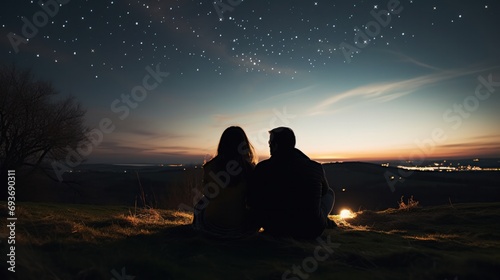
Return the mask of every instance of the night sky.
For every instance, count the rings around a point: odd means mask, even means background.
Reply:
[[[247,132],[261,159],[268,157],[268,130],[278,126],[290,126],[297,134],[297,147],[313,158],[320,160],[356,160],[409,159],[419,154],[427,158],[500,157],[500,2],[492,0],[464,1],[338,1],[332,0],[226,1],[172,1],[64,0],[56,9],[51,0],[43,7],[36,1],[17,0],[3,6],[0,17],[1,42],[0,63],[8,65],[14,63],[21,68],[31,68],[38,78],[52,82],[62,95],[74,95],[87,109],[87,124],[98,129],[100,120],[109,118],[116,127],[89,156],[89,162],[118,163],[198,163],[214,154],[221,133],[228,125],[240,125]]]

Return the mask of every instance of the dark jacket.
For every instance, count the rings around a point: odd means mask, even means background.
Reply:
[[[327,193],[329,187],[321,164],[311,160],[298,149],[294,148],[272,154],[270,159],[263,161],[256,166],[249,190],[249,205],[257,225],[263,227],[265,232],[277,236],[289,236],[299,238],[313,238],[319,236],[324,230],[326,223],[326,217],[322,217],[320,209],[321,197]]]

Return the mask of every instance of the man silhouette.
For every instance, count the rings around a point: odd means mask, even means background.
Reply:
[[[328,215],[332,210],[335,198],[334,192],[328,185],[322,165],[312,160],[294,146],[296,142],[294,133],[289,127],[278,127],[270,131],[270,138],[269,142],[271,157],[259,163],[255,169],[248,196],[248,203],[257,227],[264,227],[264,232],[276,236],[288,236],[296,238],[314,238],[321,235],[326,226],[331,227],[335,226],[334,222],[328,219]]]

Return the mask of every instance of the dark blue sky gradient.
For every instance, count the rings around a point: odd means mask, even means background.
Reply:
[[[199,162],[213,154],[222,131],[229,125],[240,125],[245,129],[261,157],[267,157],[267,131],[275,126],[286,125],[295,130],[299,148],[316,159],[366,160],[407,158],[421,149],[417,143],[430,138],[434,129],[442,129],[447,136],[425,157],[500,157],[500,99],[498,87],[465,117],[454,111],[453,106],[473,97],[481,75],[500,82],[500,32],[500,2],[491,0],[469,1],[329,1],[243,1],[219,17],[212,1],[65,1],[28,42],[19,44],[17,53],[8,38],[23,35],[23,16],[33,23],[33,16],[43,10],[37,1],[13,1],[3,8],[0,17],[1,42],[0,63],[14,63],[23,68],[32,68],[37,77],[52,81],[62,94],[73,94],[87,109],[88,126],[96,127],[102,118],[110,118],[116,127],[89,156],[90,162],[128,163],[133,162]],[[141,83],[149,65],[153,70],[158,66],[161,71],[170,73],[123,119],[110,105]],[[374,36],[356,45],[355,35],[376,23],[379,28]],[[360,51],[348,57],[344,56],[346,44]],[[380,15],[388,24],[381,26],[372,15]],[[386,13],[388,2],[397,9]]]

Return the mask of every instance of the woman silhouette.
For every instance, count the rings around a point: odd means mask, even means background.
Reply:
[[[248,182],[255,166],[257,162],[254,149],[242,128],[237,126],[231,126],[226,129],[221,136],[217,150],[217,155],[203,166],[203,181],[204,185],[203,196],[195,206],[195,210],[193,224],[194,228],[220,237],[238,237],[255,231],[250,228],[246,203]]]

